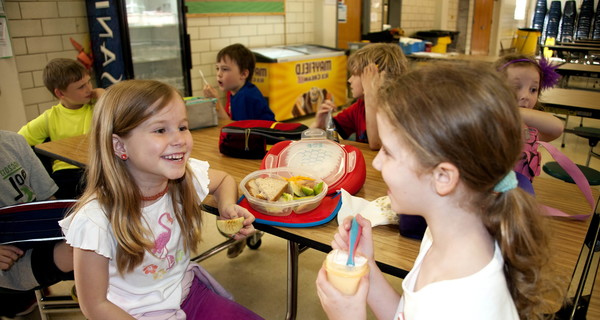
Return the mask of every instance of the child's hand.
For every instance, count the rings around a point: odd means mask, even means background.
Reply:
[[[361,83],[363,88],[363,92],[365,96],[369,94],[376,94],[377,90],[381,85],[384,79],[385,71],[379,72],[377,65],[373,63],[369,63],[363,70],[361,77]]]
[[[366,310],[368,290],[369,290],[369,274],[367,273],[360,281],[357,292],[352,296],[348,296],[343,294],[329,283],[324,265],[323,265],[318,274],[316,282],[317,292],[323,308],[330,320],[343,319],[366,319],[367,314]]]
[[[358,213],[356,217],[358,223],[362,228],[361,234],[357,249],[357,252],[368,259],[374,261],[374,254],[371,224],[369,220],[364,218]],[[349,234],[353,217],[351,216],[345,218],[342,224],[338,226],[338,231],[335,235],[331,245],[333,249],[339,249],[345,251],[349,251]]]
[[[0,245],[0,270],[9,270],[12,266],[24,253],[22,250],[17,247],[9,245]]]
[[[216,89],[211,86],[207,84],[203,87],[203,93],[205,97],[214,98],[218,98],[218,93]]]
[[[332,100],[325,100],[319,107],[315,115],[315,122],[310,126],[313,128],[318,128],[325,129],[326,125],[327,125],[328,117],[329,112],[334,110],[337,108],[336,107]]]
[[[254,222],[255,218],[248,210],[236,204],[232,204],[225,207],[224,210],[220,210],[220,216],[225,219],[231,219],[239,217],[243,217],[245,218],[243,223],[244,227],[236,234],[232,237],[237,240],[242,239],[252,234],[256,231],[252,223]]]

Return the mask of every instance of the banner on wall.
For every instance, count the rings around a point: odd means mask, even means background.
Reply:
[[[120,8],[118,2],[114,0],[102,1],[98,1],[86,0],[87,10],[92,52],[94,59],[94,67],[96,78],[96,82],[98,87],[106,88],[115,83],[131,77],[128,76],[124,58],[125,56],[124,50],[129,48],[122,44],[122,30],[120,22]]]

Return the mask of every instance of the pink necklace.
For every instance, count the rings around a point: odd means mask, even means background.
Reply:
[[[158,199],[167,193],[169,185],[167,184],[165,188],[160,192],[154,195],[146,197],[144,196],[141,197],[142,202],[143,201],[153,201]]]

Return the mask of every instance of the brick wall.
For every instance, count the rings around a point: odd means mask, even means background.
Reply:
[[[240,43],[250,48],[267,47],[281,45],[288,45],[314,43],[314,16],[313,11],[314,5],[313,0],[287,0],[285,7],[285,15],[210,17],[187,18],[188,32],[191,38],[192,64],[192,89],[194,95],[202,95],[203,82],[198,70],[202,71],[209,82],[213,87],[216,83],[215,76],[216,53],[225,46],[236,43]]]
[[[77,52],[69,42],[71,37],[82,44],[89,42],[88,25],[84,0],[62,1],[47,1],[5,0],[4,4],[20,83],[22,90],[27,120],[33,119],[57,102],[43,85],[42,70],[49,60],[60,57],[69,58],[76,58]],[[214,66],[217,52],[223,47],[235,43],[241,43],[251,48],[290,44],[314,43],[314,0],[287,0],[285,15],[245,16],[188,18],[188,32],[191,38],[192,60],[192,86],[194,95],[202,95],[202,84],[198,69],[202,69],[205,75],[214,84]]]
[[[405,31],[405,35],[410,36],[419,31],[438,29],[454,31],[457,31],[458,15],[458,6],[459,0],[402,0],[401,24],[401,28]],[[448,12],[444,12],[444,25],[440,26],[438,21],[436,21],[437,11],[442,5],[442,1],[446,2],[445,6]]]
[[[382,31],[383,29],[382,22],[383,24],[383,1],[381,0],[371,0],[370,15],[370,24],[369,28],[370,32],[375,32]]]
[[[42,112],[58,102],[55,99],[43,85],[42,70],[48,61],[55,58],[76,58],[77,52],[73,47],[69,39],[72,38],[82,44],[88,42],[89,37],[85,5],[84,0],[62,1],[26,1],[4,0],[4,7],[8,22],[8,26],[21,88],[26,116],[28,121],[36,117]]]
[[[405,32],[405,36],[410,36],[418,31],[425,30],[431,30],[435,26],[436,6],[437,0],[402,0],[401,27]]]

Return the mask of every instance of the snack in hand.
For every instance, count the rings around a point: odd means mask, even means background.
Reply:
[[[239,232],[239,230],[243,228],[244,217],[237,217],[239,218],[229,219],[222,219],[224,220],[219,219],[216,221],[218,230],[230,236],[231,236]]]

